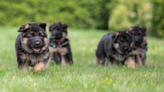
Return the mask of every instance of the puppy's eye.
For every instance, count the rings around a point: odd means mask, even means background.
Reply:
[[[124,40],[121,40],[121,42],[124,42]]]
[[[127,42],[130,40],[127,38],[126,41]]]
[[[39,32],[39,36],[42,36],[41,32],[40,34]]]
[[[57,30],[60,30],[60,28],[57,28]]]
[[[139,36],[141,33],[138,33]]]
[[[24,37],[28,38],[29,37],[25,35],[22,37]]]
[[[123,42],[120,40],[115,41],[118,43]]]
[[[36,34],[32,33],[31,32],[31,36],[34,36]]]

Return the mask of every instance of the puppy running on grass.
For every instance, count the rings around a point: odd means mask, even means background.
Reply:
[[[96,53],[96,57],[94,63],[94,65],[98,65],[100,62],[101,60],[102,62],[102,64],[108,65],[109,62],[112,65],[116,65],[121,63],[122,64],[126,64],[129,66],[127,67],[135,68],[135,64],[132,48],[133,45],[132,36],[128,31],[117,31],[119,32],[110,33],[103,36],[100,41],[97,48]]]
[[[39,72],[43,71],[46,67],[48,62],[49,54],[48,42],[47,38],[46,29],[46,23],[28,23],[26,24],[21,26],[18,32],[21,32],[18,36],[15,43],[15,46],[17,61],[19,71],[28,72],[28,67],[31,66],[34,68],[32,70],[35,72]]]

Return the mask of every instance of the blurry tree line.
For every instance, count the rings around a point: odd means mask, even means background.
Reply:
[[[132,26],[137,25],[142,25],[147,27],[149,33],[159,37],[164,37],[164,4],[163,0],[0,0],[0,26],[19,26],[26,23],[31,22],[45,22],[49,24],[53,22],[59,22],[59,21],[67,23],[69,27],[76,28],[92,28],[96,29],[113,30],[123,30],[127,29]]]

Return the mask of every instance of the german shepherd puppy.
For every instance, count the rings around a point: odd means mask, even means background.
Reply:
[[[47,38],[46,29],[46,23],[28,23],[26,24],[21,26],[18,32],[21,32],[18,36],[15,43],[15,48],[17,60],[18,68],[19,70],[23,70],[23,72],[28,72],[28,67],[31,66],[34,68],[32,70],[35,72],[40,72],[44,70],[45,69],[48,62],[49,54],[48,42]]]
[[[115,65],[120,63],[122,64],[126,64],[129,66],[127,67],[135,68],[135,63],[132,49],[133,43],[131,34],[127,31],[118,31],[116,32],[107,34],[102,37],[98,45],[96,52],[96,57],[94,63],[94,65],[98,65],[100,62],[100,60],[104,62],[102,64],[108,65],[108,62],[112,63],[111,64],[111,65]]]
[[[64,23],[60,22],[56,22],[52,23],[49,27],[50,39],[49,37],[50,43],[49,49],[50,51],[50,57],[48,62],[51,63],[53,59],[53,61],[57,64],[60,64],[61,62],[62,65],[73,64],[72,54],[69,42],[69,39],[66,38],[67,34],[67,29],[68,25]]]
[[[136,26],[129,28],[129,30],[132,34],[134,44],[133,48],[135,56],[135,60],[136,66],[148,65],[147,64],[147,40],[146,27],[142,26]]]

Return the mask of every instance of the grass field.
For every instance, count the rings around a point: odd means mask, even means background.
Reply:
[[[104,67],[100,65],[101,66],[95,67],[93,65],[93,61],[95,57],[95,52],[98,42],[103,35],[107,33],[107,31],[89,30],[81,30],[69,29],[68,37],[71,41],[71,48],[73,52],[74,65],[70,66],[50,65],[52,66],[47,67],[45,71],[41,73],[34,73],[30,71],[28,74],[23,74],[18,72],[17,67],[17,63],[15,53],[15,40],[17,36],[18,32],[17,33],[18,28],[0,27],[0,33],[1,31],[0,37],[1,41],[0,46],[0,92],[120,92],[118,91],[127,92],[163,92],[164,90],[164,40],[148,37],[148,67],[140,67],[135,70],[129,68],[125,66],[113,67],[109,66]]]

